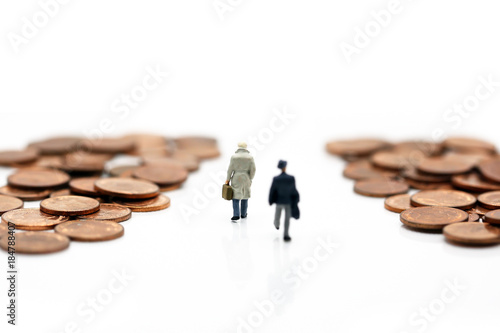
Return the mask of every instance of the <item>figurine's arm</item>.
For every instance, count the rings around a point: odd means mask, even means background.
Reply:
[[[249,176],[252,181],[255,175],[256,169],[255,163],[253,158],[252,157],[250,166],[249,175]]]
[[[227,171],[226,184],[229,184],[229,182],[231,179],[234,171],[234,167],[233,162],[234,164],[233,158],[231,158],[230,164]]]
[[[273,180],[270,191],[269,196],[269,204],[272,205],[276,200],[276,190],[275,179],[273,179]]]

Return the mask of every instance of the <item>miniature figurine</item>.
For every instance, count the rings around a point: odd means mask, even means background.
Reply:
[[[284,241],[291,241],[291,238],[289,234],[290,217],[297,219],[300,217],[300,212],[298,208],[298,204],[300,197],[295,184],[295,178],[292,176],[286,173],[287,161],[279,160],[278,167],[283,172],[279,175],[274,177],[271,187],[269,197],[269,205],[276,204],[276,209],[274,223],[275,227],[279,230],[280,224],[281,212],[285,210],[285,218]]]
[[[237,151],[231,158],[230,164],[227,172],[226,185],[228,185],[231,180],[231,186],[233,190],[233,196],[232,200],[233,206],[233,217],[230,219],[234,222],[242,218],[247,218],[248,199],[251,197],[251,186],[256,170],[254,160],[247,148],[247,144],[244,142],[239,142]],[[241,213],[240,210],[240,200],[241,202]]]

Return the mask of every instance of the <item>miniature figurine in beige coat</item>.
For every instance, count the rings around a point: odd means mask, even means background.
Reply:
[[[251,197],[251,186],[256,170],[254,160],[247,148],[246,143],[242,142],[238,144],[238,148],[234,155],[231,158],[230,164],[227,172],[226,185],[231,181],[231,186],[233,189],[233,214],[232,221],[236,221],[242,218],[247,218],[248,199]],[[241,203],[241,216],[240,213],[240,201]]]

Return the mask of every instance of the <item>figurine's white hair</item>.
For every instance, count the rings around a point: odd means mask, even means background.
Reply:
[[[238,144],[238,148],[242,148],[246,149],[247,147],[247,146],[246,142],[239,142]]]

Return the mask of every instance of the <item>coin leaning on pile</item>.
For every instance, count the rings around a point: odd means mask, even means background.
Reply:
[[[188,178],[190,172],[197,171],[202,160],[218,157],[220,153],[215,138],[192,136],[173,138],[150,134],[132,134],[119,138],[106,138],[91,140],[75,137],[57,137],[31,143],[25,150],[0,151],[0,165],[17,169],[7,179],[7,184],[0,188],[0,248],[9,252],[8,239],[15,227],[15,249],[16,253],[42,254],[58,252],[67,249],[72,241],[87,242],[108,241],[124,236],[124,226],[119,224],[132,218],[132,212],[152,212],[170,208],[171,198],[161,193],[179,188]],[[24,201],[40,201],[39,208],[24,208]],[[131,163],[118,162],[125,159],[135,161]]]
[[[450,244],[470,246],[483,246],[500,244],[500,156],[492,143],[479,139],[467,137],[451,137],[441,142],[433,142],[422,140],[417,140],[394,143],[375,138],[364,138],[327,142],[326,149],[329,153],[344,159],[347,163],[343,173],[344,177],[354,180],[354,193],[368,197],[384,197],[384,207],[391,212],[399,213],[401,223],[410,230],[421,231],[442,232]]]

